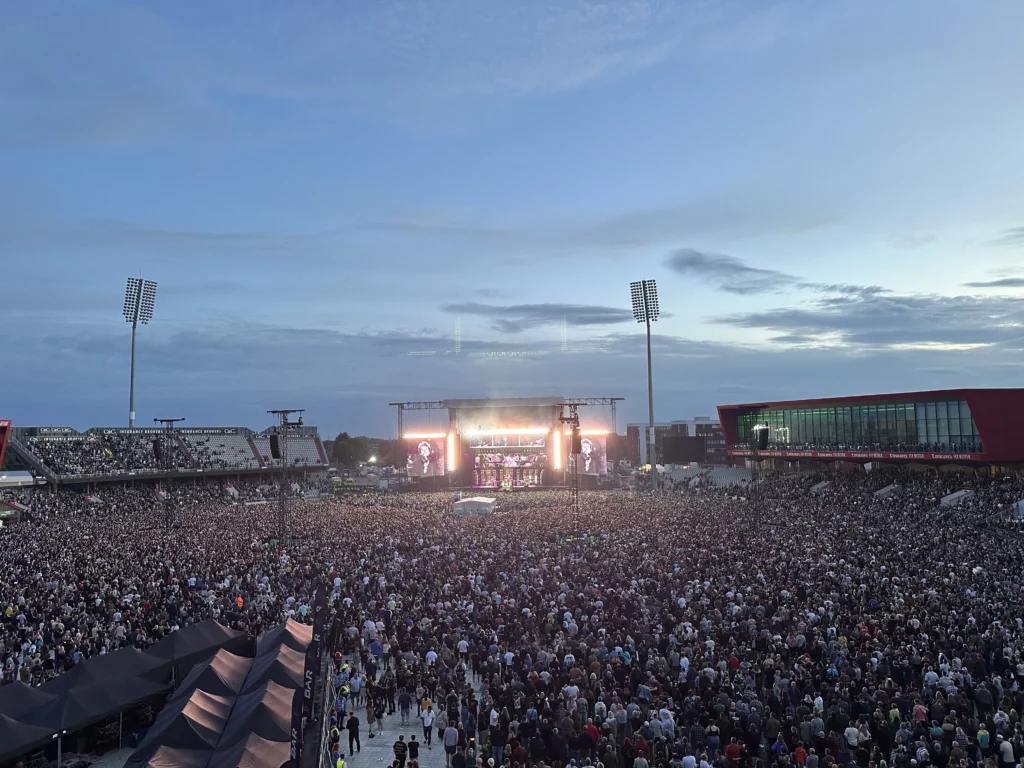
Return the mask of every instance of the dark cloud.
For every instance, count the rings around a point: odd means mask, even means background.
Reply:
[[[1024,225],[1006,229],[999,233],[989,244],[996,246],[1020,246],[1024,245]]]
[[[137,406],[140,422],[169,414],[185,416],[191,425],[267,426],[267,408],[305,407],[309,421],[329,436],[343,430],[385,437],[395,434],[395,414],[387,402],[467,397],[570,396],[621,396],[618,426],[646,419],[646,347],[640,327],[580,338],[580,353],[565,357],[556,343],[517,342],[510,336],[499,343],[463,338],[463,355],[443,354],[452,340],[430,329],[343,333],[323,328],[283,328],[240,324],[163,336],[158,326],[149,327],[139,343]],[[663,421],[711,413],[721,403],[864,394],[879,391],[916,391],[947,382],[938,373],[961,371],[963,379],[987,386],[1014,386],[1019,380],[1024,352],[1002,344],[965,352],[946,348],[893,350],[877,345],[813,348],[731,344],[655,334],[653,341],[656,418]],[[127,407],[128,338],[108,328],[62,336],[48,336],[10,347],[4,364],[19,374],[6,380],[4,416],[21,425],[66,423],[79,428],[125,423]],[[409,351],[439,349],[435,356],[408,356]],[[528,355],[470,355],[503,351]],[[948,305],[934,310],[956,314]],[[595,410],[588,418],[608,418]]]
[[[744,295],[773,292],[800,283],[798,278],[780,271],[751,267],[735,257],[722,254],[709,253],[687,248],[676,250],[668,257],[667,266],[678,274],[706,280],[715,284],[722,290],[735,294]]]
[[[667,258],[667,266],[679,274],[705,280],[714,284],[723,291],[740,295],[746,295],[777,292],[787,288],[814,291],[820,293],[835,293],[853,296],[869,296],[889,292],[881,286],[864,286],[842,283],[828,283],[808,282],[782,271],[752,267],[736,257],[684,248],[674,252]]]
[[[821,293],[836,293],[851,296],[871,296],[891,292],[890,290],[877,285],[869,286],[863,286],[851,284],[839,283],[822,283],[804,282],[799,283],[797,287],[812,290]]]
[[[837,344],[859,348],[866,347],[990,345],[1012,342],[1024,337],[1024,304],[1005,297],[986,298],[974,296],[898,295],[887,293],[863,293],[859,294],[824,297],[803,308],[788,307],[717,317],[716,322],[734,326],[769,330],[776,334],[774,340],[783,343],[803,343],[810,339],[819,344]]]
[[[442,311],[462,315],[472,315],[490,318],[492,328],[497,331],[507,333],[518,333],[526,330],[558,324],[564,321],[569,325],[578,326],[606,325],[634,321],[631,310],[604,306],[554,303],[509,305],[488,305],[475,302],[464,302],[442,306]]]
[[[977,281],[964,283],[965,287],[980,288],[1019,288],[1024,287],[1024,278],[1014,277],[1016,278],[1002,278],[989,281]]]

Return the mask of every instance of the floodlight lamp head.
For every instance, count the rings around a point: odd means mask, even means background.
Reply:
[[[630,285],[633,313],[636,322],[657,321],[659,314],[656,285],[654,280],[633,281]]]
[[[639,282],[631,282],[630,286],[633,314],[636,321],[641,323],[645,321],[645,309],[644,305],[642,284]]]

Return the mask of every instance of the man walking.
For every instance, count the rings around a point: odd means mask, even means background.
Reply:
[[[398,697],[398,701],[402,726],[408,725],[410,716],[412,697],[406,688],[404,688]]]
[[[399,735],[398,740],[394,743],[393,747],[397,768],[404,768],[408,751],[408,746],[404,739],[404,735]]]
[[[411,762],[416,763],[419,758],[419,743],[416,739],[416,735],[414,733],[410,738],[410,742],[408,742],[408,757]]]
[[[349,755],[361,752],[361,748],[359,732],[360,722],[354,711],[350,716],[346,724],[348,732]],[[355,749],[352,748],[354,744]]]
[[[458,730],[449,722],[443,733],[443,741],[445,752],[446,768],[451,768],[451,761],[456,752],[458,744],[459,736]]]
[[[432,733],[435,717],[432,706],[431,704],[421,713],[421,717],[423,725],[424,741],[428,745],[428,749],[432,749]]]

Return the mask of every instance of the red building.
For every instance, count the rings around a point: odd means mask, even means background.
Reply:
[[[0,420],[0,469],[3,465],[3,460],[9,435],[11,428],[11,420]]]
[[[739,457],[776,458],[786,460],[846,461],[860,463],[879,461],[942,464],[1024,464],[1024,389],[959,389],[718,406],[718,412],[728,455]],[[759,450],[758,440],[767,431],[767,446]]]

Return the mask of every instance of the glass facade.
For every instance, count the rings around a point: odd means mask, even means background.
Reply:
[[[887,402],[811,407],[766,408],[739,414],[736,447],[748,446],[754,438],[754,426],[767,424],[769,431],[769,449],[836,450],[952,451],[978,453],[984,453],[976,425],[965,400],[943,401],[893,403]]]

